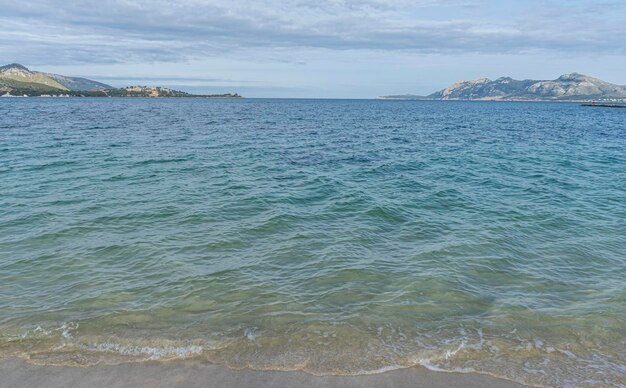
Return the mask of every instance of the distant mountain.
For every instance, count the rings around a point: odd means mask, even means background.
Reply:
[[[112,88],[111,86],[84,78],[70,77],[54,74],[32,71],[20,64],[11,64],[0,67],[0,90],[5,91],[16,90],[24,92],[29,95],[29,91],[33,92],[45,92],[56,93],[62,91],[104,90]]]
[[[75,77],[71,77],[50,73],[45,74],[59,83],[68,89],[74,91],[99,90],[111,89],[112,86],[85,78]]]
[[[69,89],[44,73],[30,71],[28,68],[18,64],[11,64],[0,67],[0,87],[19,89],[30,89],[46,91],[46,90],[55,91],[67,91]]]
[[[22,65],[14,63],[0,67],[0,95],[10,96],[57,96],[90,97],[200,97],[223,98],[241,98],[237,93],[210,95],[195,95],[180,91],[159,87],[135,86],[123,88],[115,88],[106,84],[84,78],[75,77],[32,71]]]
[[[567,100],[626,100],[626,87],[614,84],[595,78],[577,73],[561,75],[557,80],[516,80],[509,77],[502,77],[492,81],[486,78],[470,81],[459,81],[447,88],[432,94],[425,98],[435,100]],[[405,98],[413,95],[401,95],[399,96],[384,96],[383,99],[424,99],[425,97],[414,96],[418,98]]]

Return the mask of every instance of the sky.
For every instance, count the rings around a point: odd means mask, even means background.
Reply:
[[[578,72],[626,86],[626,0],[211,0],[55,0],[0,0],[0,64],[17,62],[35,70],[90,78],[116,86],[159,85],[197,93],[237,92],[247,97],[375,98],[380,95],[409,93],[426,95],[441,89],[458,80],[509,76],[519,79],[554,79],[565,73]]]

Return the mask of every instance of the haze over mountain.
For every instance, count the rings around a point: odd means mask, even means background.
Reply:
[[[46,73],[47,76],[53,79],[61,84],[70,90],[74,91],[93,90],[100,90],[111,89],[112,86],[96,81],[84,78],[78,77],[70,77],[57,74]]]
[[[592,77],[577,73],[563,75],[554,80],[516,80],[509,77],[502,77],[495,80],[484,78],[469,81],[461,80],[442,90],[426,96],[410,95],[412,94],[382,96],[381,99],[420,99],[443,100],[622,100],[626,99],[626,86],[617,85]]]

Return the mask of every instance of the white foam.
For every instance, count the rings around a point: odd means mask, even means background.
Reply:
[[[80,348],[91,351],[111,353],[115,353],[123,355],[136,356],[147,356],[151,360],[156,360],[164,358],[186,358],[190,356],[199,354],[203,351],[203,347],[198,345],[182,346],[166,346],[162,347],[144,346],[130,346],[108,342],[85,345],[79,345]]]
[[[461,342],[461,343],[456,350],[451,350],[453,351],[447,350],[444,356],[446,360],[450,359],[452,357],[465,347],[465,342]]]
[[[62,330],[62,336],[67,339],[71,339],[75,337],[74,332],[78,330],[79,325],[80,324],[72,322],[68,322],[70,323],[65,323],[61,326],[60,330]]]
[[[32,337],[50,336],[57,332],[61,332],[61,337],[68,339],[74,338],[76,330],[77,331],[80,324],[73,322],[65,322],[60,327],[48,329],[43,328],[39,325],[32,329],[27,330],[17,338],[26,339]]]
[[[245,329],[244,333],[247,339],[251,341],[253,341],[256,339],[257,335],[257,328],[247,328],[249,329]]]
[[[377,369],[369,370],[360,370],[354,373],[354,375],[370,375],[383,373],[400,369],[408,368],[406,366],[394,365],[388,365],[390,366],[385,366]]]
[[[422,359],[417,362],[417,364],[429,370],[438,372],[457,373],[477,373],[476,369],[470,368],[453,368],[445,369],[438,366],[432,363],[432,359]]]

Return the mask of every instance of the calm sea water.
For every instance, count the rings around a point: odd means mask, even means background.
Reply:
[[[576,104],[536,103],[284,100],[118,99],[3,99],[0,103],[0,355],[50,364],[93,364],[155,359],[194,358],[236,367],[306,371],[318,374],[358,374],[418,365],[441,370],[476,371],[538,385],[621,385],[626,379],[626,111],[581,107]]]

